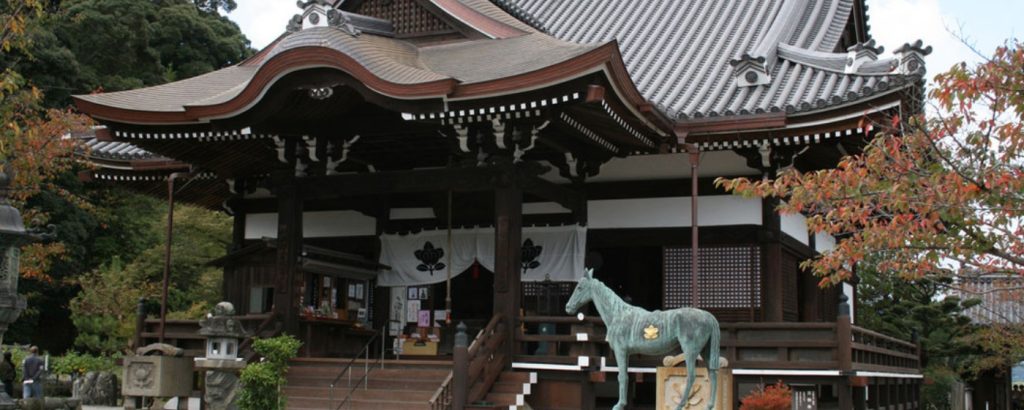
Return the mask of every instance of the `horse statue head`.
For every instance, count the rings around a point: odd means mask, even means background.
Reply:
[[[566,305],[566,310],[567,314],[575,314],[584,306],[593,300],[593,289],[597,281],[593,277],[593,269],[586,269],[586,273],[579,281]]]

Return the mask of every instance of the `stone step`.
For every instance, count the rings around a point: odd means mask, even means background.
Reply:
[[[373,399],[407,401],[428,401],[436,391],[436,387],[430,390],[399,390],[388,388],[365,389],[358,387],[354,389],[344,386],[333,389],[333,394],[336,399],[345,397],[351,391],[353,396],[362,399]],[[283,389],[287,397],[331,398],[332,389],[319,387],[309,387],[294,386]]]
[[[428,379],[440,377],[445,378],[451,370],[442,368],[434,369],[406,368],[400,369],[384,367],[383,369],[378,367],[365,368],[360,366],[347,369],[351,374],[353,379],[363,376],[367,370],[371,377],[387,378],[411,379],[415,378]],[[323,378],[332,380],[340,374],[344,369],[339,367],[332,368],[328,367],[303,367],[289,367],[287,377],[316,378]],[[348,378],[347,373],[344,377]]]

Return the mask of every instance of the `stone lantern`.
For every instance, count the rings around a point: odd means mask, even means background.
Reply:
[[[228,302],[221,302],[215,306],[213,312],[200,322],[200,334],[207,338],[206,349],[206,358],[195,358],[195,368],[206,371],[204,401],[208,410],[236,410],[235,402],[239,386],[238,373],[245,365],[245,361],[238,357],[240,342],[247,337],[247,333],[235,316],[234,306]]]
[[[25,244],[42,238],[25,229],[20,212],[9,203],[8,199],[10,176],[4,172],[0,170],[0,344],[9,325],[15,321],[26,307],[26,298],[17,293],[20,261],[20,247]],[[15,403],[0,389],[0,409],[15,409]]]

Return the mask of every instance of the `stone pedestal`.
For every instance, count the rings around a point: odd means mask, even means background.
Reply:
[[[193,362],[188,358],[183,356],[183,351],[179,348],[162,344],[155,344],[137,349],[135,356],[128,356],[124,358],[124,377],[122,383],[122,391],[125,397],[125,409],[144,408],[144,398],[169,397],[187,398],[191,394],[193,377]],[[163,354],[161,355],[146,355],[148,354]]]
[[[195,365],[197,369],[205,369],[205,390],[203,399],[207,410],[237,410],[236,401],[240,386],[238,373],[245,366],[245,362],[240,359],[232,360],[197,358]]]
[[[678,404],[685,401],[684,409],[697,409],[702,410],[706,409],[711,398],[710,393],[711,388],[707,370],[702,364],[697,369],[696,379],[689,398],[681,397],[685,390],[687,373],[685,367],[657,367],[657,399],[656,410],[675,410]],[[718,372],[718,385],[715,409],[732,409],[734,404],[733,391],[733,378],[731,369],[724,365]]]

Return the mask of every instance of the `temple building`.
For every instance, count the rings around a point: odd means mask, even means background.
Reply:
[[[603,0],[309,0],[290,21],[282,15],[282,36],[251,58],[208,74],[155,87],[74,97],[79,109],[102,124],[87,142],[95,170],[84,176],[164,197],[172,185],[175,199],[222,211],[234,217],[233,248],[214,263],[224,268],[223,296],[245,314],[258,336],[291,333],[304,341],[296,375],[309,367],[342,370],[338,360],[363,353],[368,341],[386,337],[385,348],[370,348],[399,366],[415,366],[409,358],[450,369],[455,323],[465,322],[473,339],[470,400],[541,409],[601,409],[614,394],[616,368],[597,317],[566,317],[564,305],[586,267],[630,303],[652,310],[691,306],[711,311],[722,324],[722,351],[733,372],[732,395],[737,401],[757,386],[778,381],[805,388],[821,408],[917,408],[921,380],[918,345],[855,326],[856,281],[824,289],[799,263],[835,246],[835,237],[810,233],[802,215],[778,215],[773,201],[732,196],[714,185],[715,177],[768,177],[789,166],[805,171],[834,167],[842,156],[859,152],[877,123],[921,112],[927,48],[919,42],[902,45],[890,57],[871,39],[863,0],[734,0],[626,2]],[[449,408],[450,377],[405,367],[426,393],[388,394],[395,386],[347,398],[359,408]],[[634,403],[654,405],[654,357],[631,361]],[[349,389],[333,395],[311,388],[290,390],[289,408],[334,408]],[[526,380],[533,389],[509,394],[506,380]]]

